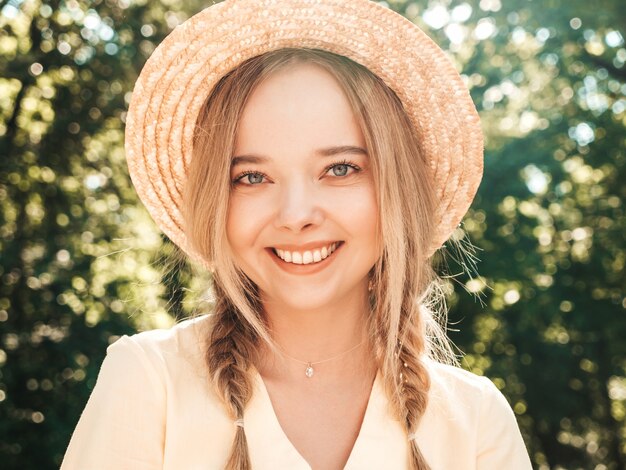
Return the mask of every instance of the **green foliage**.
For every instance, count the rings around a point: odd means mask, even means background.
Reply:
[[[487,139],[484,180],[463,228],[481,250],[479,269],[481,277],[467,281],[463,287],[482,296],[485,306],[470,301],[467,295],[456,295],[451,320],[459,331],[450,335],[467,355],[463,363],[473,371],[489,375],[508,396],[518,417],[537,468],[626,468],[624,414],[626,345],[624,251],[626,220],[624,212],[626,93],[626,51],[621,33],[626,27],[617,3],[605,2],[602,9],[584,2],[546,2],[510,1],[498,9],[499,2],[479,2],[496,7],[485,21],[485,13],[478,11],[476,26],[492,32],[487,40],[469,40],[456,48],[458,57],[469,57],[463,68],[482,116]]]
[[[146,57],[174,24],[186,18],[176,5],[132,5],[128,2],[17,2],[5,2],[1,12],[0,134],[0,246],[2,284],[0,291],[0,458],[5,468],[58,468],[71,433],[93,387],[107,345],[121,334],[131,334],[137,330],[170,325],[181,306],[168,309],[164,299],[172,298],[171,284],[161,282],[163,263],[154,255],[167,249],[144,209],[139,205],[127,173],[123,147],[124,118],[132,86]]]
[[[486,139],[485,175],[478,196],[456,237],[463,243],[469,238],[479,249],[478,276],[464,281],[459,263],[450,262],[452,340],[465,352],[464,367],[490,376],[509,398],[522,428],[533,461],[538,468],[626,468],[626,359],[624,209],[626,98],[626,53],[623,36],[626,26],[620,2],[475,0],[464,2],[389,1],[390,6],[416,22],[450,53],[465,77],[482,116]],[[173,27],[205,5],[194,1],[67,0],[50,2],[11,0],[0,2],[0,438],[0,460],[5,468],[53,468],[59,465],[71,433],[93,387],[107,345],[122,334],[168,325],[188,312],[187,293],[201,285],[184,263],[176,270],[158,257],[171,254],[173,245],[163,240],[137,199],[127,173],[123,147],[125,113],[136,76],[152,50]],[[464,290],[480,295],[480,304]]]

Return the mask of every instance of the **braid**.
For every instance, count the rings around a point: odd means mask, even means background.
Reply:
[[[252,396],[253,386],[250,374],[248,372],[255,349],[256,336],[251,328],[247,327],[248,323],[237,314],[236,308],[229,304],[216,281],[216,300],[213,327],[210,334],[207,352],[207,361],[210,375],[215,389],[218,393],[232,420],[243,419],[244,411],[247,404]],[[236,425],[236,432],[230,455],[226,465],[226,470],[251,470],[251,465],[244,427]]]
[[[380,314],[380,305],[376,306],[376,293],[371,301],[372,307],[379,310],[379,315],[374,315],[369,325],[375,347],[376,355],[392,409],[403,425],[408,436],[412,437],[427,406],[430,378],[427,370],[421,358],[426,350],[426,338],[422,327],[427,311],[422,310],[417,303],[403,300],[397,332],[390,328],[388,316]],[[409,442],[410,453],[409,466],[410,470],[431,470],[420,449],[418,441],[410,437]],[[389,340],[397,337],[393,353],[389,354]],[[382,290],[383,281],[379,283],[377,287]]]
[[[407,329],[405,341],[399,343],[398,350],[399,381],[402,421],[408,435],[414,433],[426,408],[428,399],[428,391],[430,387],[430,379],[427,371],[420,357],[423,347],[423,341],[420,334],[419,334],[414,327]],[[410,439],[410,469],[415,470],[431,470],[420,450],[416,439]]]

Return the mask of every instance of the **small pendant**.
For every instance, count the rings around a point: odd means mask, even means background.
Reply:
[[[313,376],[314,370],[311,363],[309,363],[305,371],[305,375],[309,378],[310,378]]]

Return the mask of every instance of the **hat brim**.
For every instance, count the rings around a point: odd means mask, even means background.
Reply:
[[[470,206],[482,178],[483,166],[483,137],[478,114],[463,80],[444,52],[414,24],[396,12],[368,0],[228,0],[205,9],[174,29],[155,50],[146,63],[135,85],[127,115],[125,145],[130,175],[138,195],[161,230],[186,253],[206,266],[206,262],[191,247],[185,235],[181,203],[187,168],[191,160],[194,129],[200,109],[216,83],[227,73],[248,59],[266,52],[287,47],[317,48],[345,56],[366,67],[376,74],[398,95],[422,143],[422,149],[432,171],[439,203],[435,236],[428,255],[434,253],[451,235]]]

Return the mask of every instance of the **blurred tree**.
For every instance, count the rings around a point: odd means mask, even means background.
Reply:
[[[0,136],[0,250],[2,285],[0,289],[0,456],[3,468],[58,468],[70,435],[92,389],[107,345],[120,335],[158,326],[169,326],[181,307],[170,287],[181,282],[161,282],[161,263],[153,255],[166,247],[143,208],[139,206],[127,173],[123,147],[124,120],[131,89],[144,61],[164,35],[185,18],[181,2],[75,1],[3,1],[0,19]],[[192,2],[186,2],[186,8],[199,8]],[[163,299],[174,299],[169,309]]]
[[[489,375],[511,400],[537,468],[626,468],[626,400],[624,296],[624,171],[626,124],[624,18],[619,0],[596,2],[568,1],[490,0],[425,2],[389,1],[388,5],[418,23],[449,52],[462,70],[483,118],[486,141],[485,176],[473,208],[456,236],[463,244],[466,233],[481,250],[478,277],[465,280],[451,276],[453,339],[467,354],[463,364],[475,372]],[[123,148],[124,116],[136,75],[153,49],[171,29],[205,5],[198,1],[68,0],[64,1],[11,0],[0,2],[0,391],[0,460],[6,468],[57,468],[70,436],[92,388],[107,345],[121,334],[167,325],[186,312],[182,287],[195,291],[188,265],[172,270],[155,256],[169,254],[173,247],[161,237],[137,200],[126,171]],[[475,303],[460,287],[482,295],[485,305]],[[462,268],[452,260],[449,271],[452,276]]]
[[[602,2],[601,8],[588,2],[545,2],[482,0],[462,25],[452,20],[463,4],[452,8],[450,21],[441,27],[440,42],[450,41],[452,51],[464,62],[463,68],[482,116],[487,137],[485,175],[479,194],[464,225],[472,241],[483,250],[478,268],[482,277],[466,281],[465,289],[483,294],[487,307],[471,302],[468,296],[459,296],[450,317],[459,331],[450,335],[467,355],[464,362],[469,369],[489,375],[509,397],[524,432],[536,465],[541,468],[626,468],[624,415],[626,347],[624,245],[626,222],[623,205],[625,170],[626,77],[624,39],[626,22],[620,2]],[[428,9],[421,17],[429,19]]]

